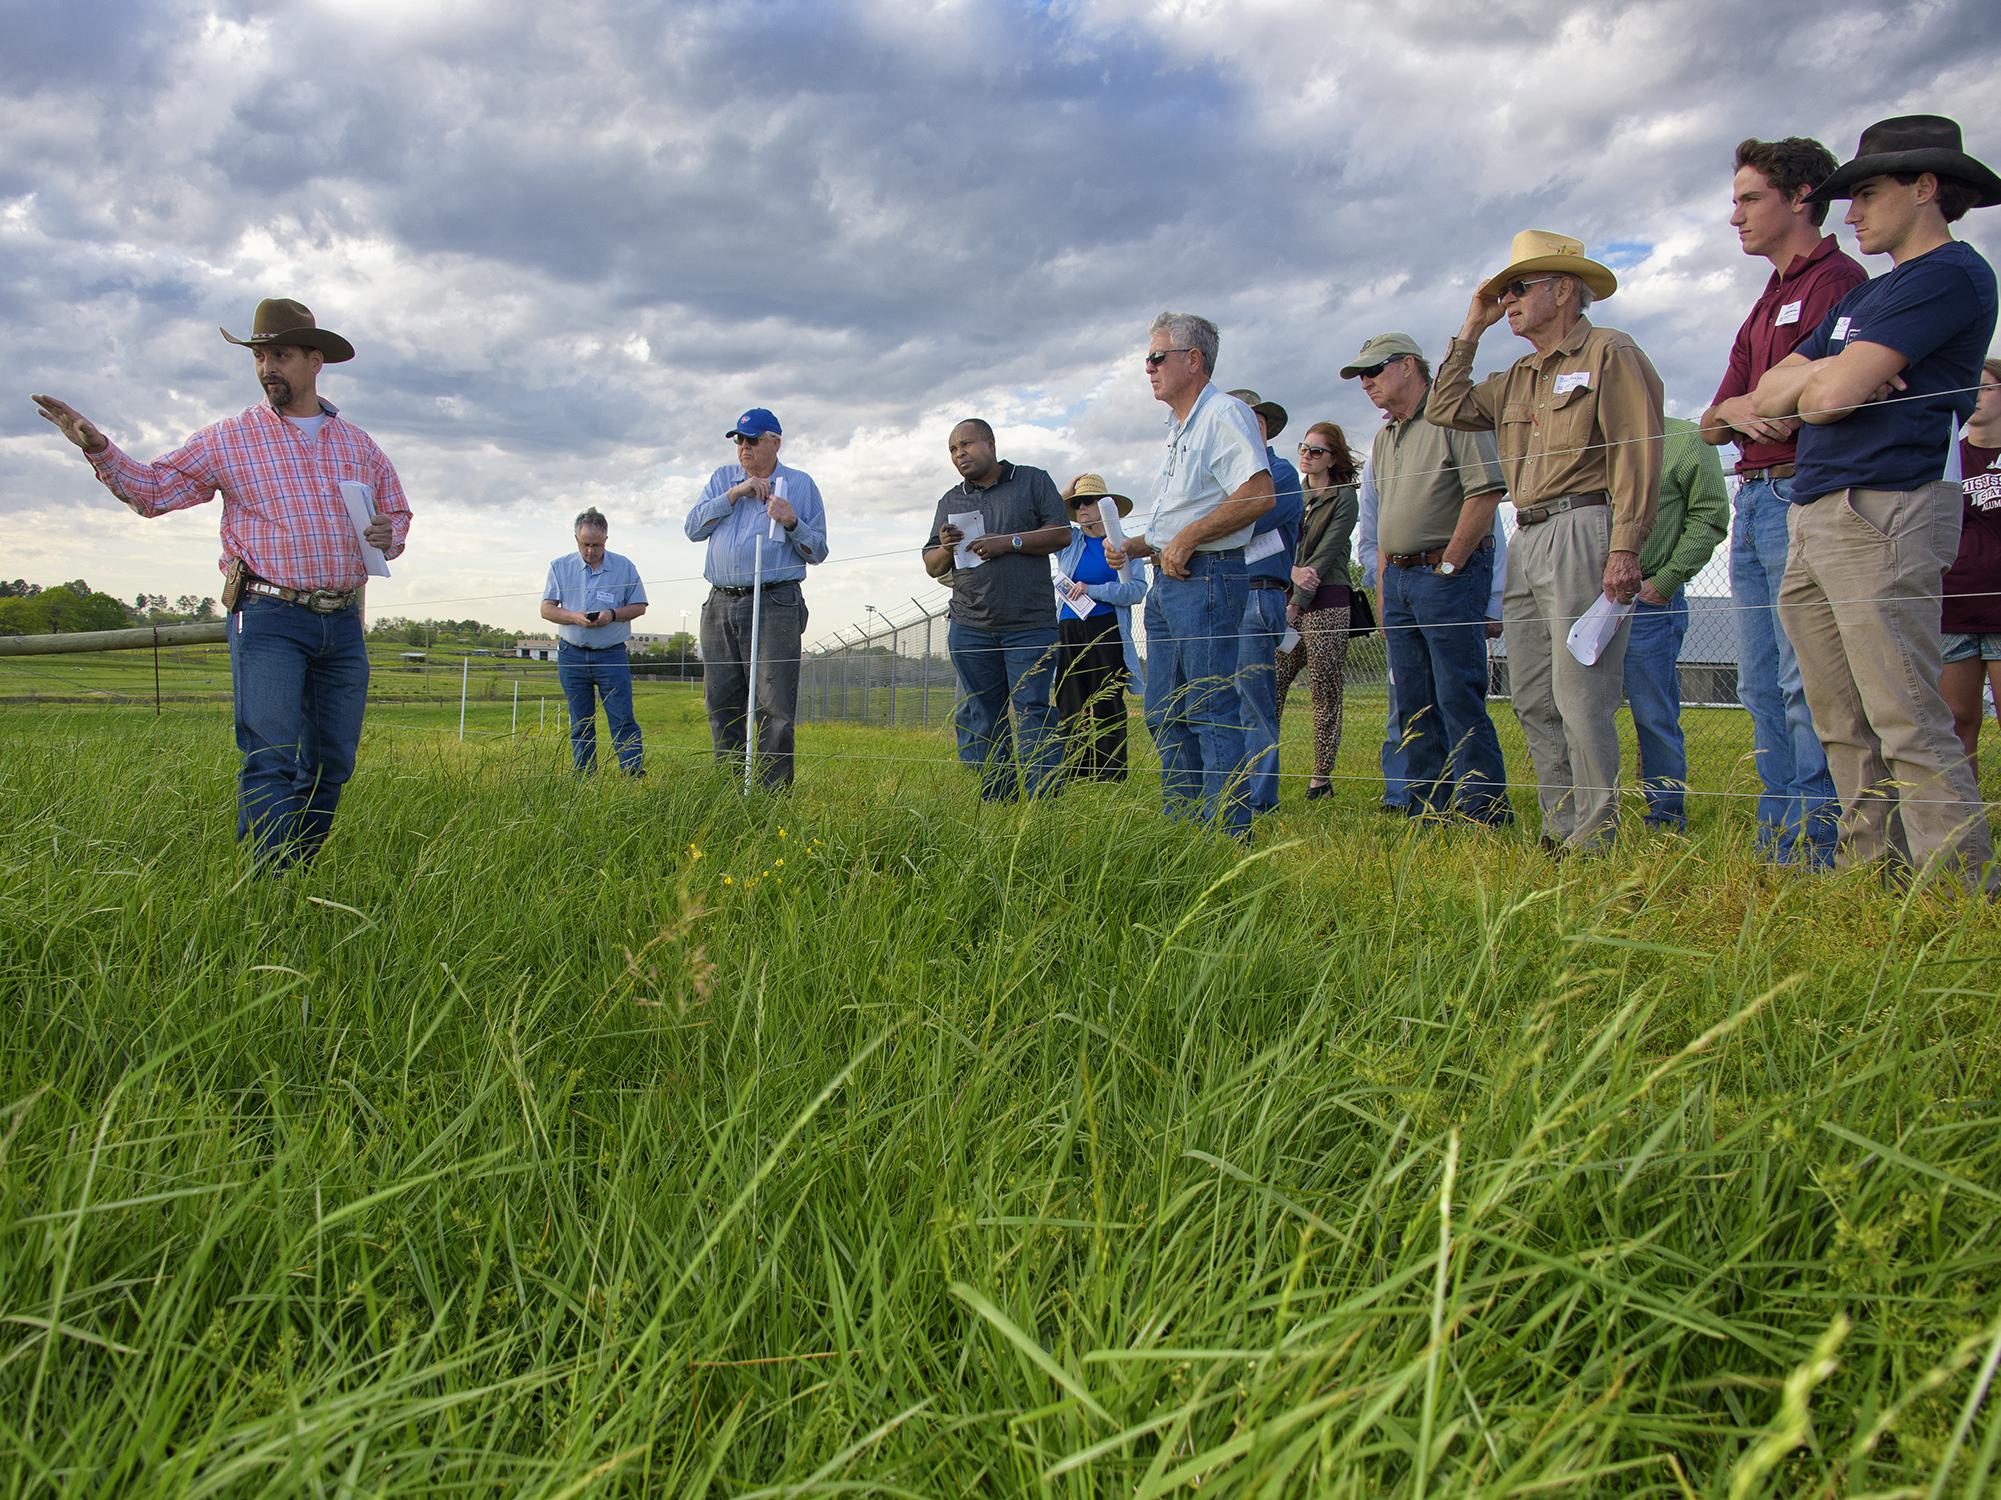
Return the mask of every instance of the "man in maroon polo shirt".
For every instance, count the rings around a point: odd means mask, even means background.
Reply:
[[[1839,809],[1827,763],[1807,705],[1796,655],[1777,618],[1776,602],[1786,564],[1797,419],[1767,420],[1751,411],[1749,395],[1765,372],[1791,354],[1842,297],[1869,278],[1862,267],[1839,249],[1835,235],[1822,233],[1827,204],[1806,202],[1810,191],[1836,171],[1836,158],[1818,141],[1795,137],[1773,142],[1746,139],[1736,149],[1732,219],[1744,254],[1767,258],[1774,268],[1763,293],[1736,335],[1725,376],[1700,424],[1703,438],[1714,446],[1734,442],[1741,448],[1728,555],[1740,644],[1739,694],[1752,720],[1755,758],[1762,786],[1758,807],[1757,847],[1778,863],[1823,867],[1832,860]]]

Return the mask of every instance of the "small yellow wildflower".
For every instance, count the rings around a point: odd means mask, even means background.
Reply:
[[[785,838],[789,837],[787,831],[781,826],[777,831],[779,838]]]
[[[723,879],[723,884],[727,886],[734,884],[732,877],[726,873]]]
[[[785,862],[783,858],[781,857],[775,860],[774,868],[782,868]]]
[[[689,855],[692,860],[698,860],[703,857],[703,852],[695,844],[691,843],[688,847]]]

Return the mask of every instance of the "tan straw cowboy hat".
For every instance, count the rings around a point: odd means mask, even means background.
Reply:
[[[1073,511],[1082,502],[1108,498],[1113,500],[1121,517],[1128,515],[1133,507],[1133,501],[1129,497],[1109,491],[1102,476],[1094,472],[1086,472],[1078,476],[1072,483],[1066,499],[1066,506]]]
[[[1524,230],[1513,238],[1508,265],[1481,284],[1480,291],[1484,296],[1497,297],[1502,286],[1510,280],[1540,273],[1566,273],[1579,277],[1595,298],[1610,297],[1617,289],[1617,278],[1609,268],[1585,256],[1583,242],[1572,237],[1541,230]]]
[[[239,338],[224,329],[219,330],[228,342],[245,347],[281,345],[307,348],[322,353],[326,364],[350,361],[356,354],[351,344],[339,335],[318,327],[310,310],[294,299],[269,298],[258,303],[253,318],[253,330],[249,338]]]

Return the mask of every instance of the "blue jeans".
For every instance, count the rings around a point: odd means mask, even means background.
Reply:
[[[1241,548],[1192,554],[1187,580],[1158,575],[1146,598],[1145,618],[1148,643],[1144,716],[1160,757],[1164,808],[1170,818],[1200,818],[1236,838],[1248,830],[1249,810],[1244,795],[1244,740],[1234,679],[1247,587]]]
[[[1494,549],[1482,546],[1451,576],[1440,576],[1435,566],[1387,567],[1382,581],[1383,621],[1398,710],[1393,732],[1401,745],[1409,808],[1412,812],[1443,811],[1455,805],[1466,815],[1491,824],[1511,821],[1505,769],[1496,732],[1487,711],[1488,664],[1484,614],[1491,590]]]
[[[1275,811],[1278,803],[1279,715],[1276,692],[1278,646],[1286,628],[1286,590],[1249,587],[1242,619],[1236,666],[1236,683],[1244,742],[1243,753],[1250,768],[1244,796],[1252,814]]]
[[[596,764],[596,700],[601,699],[620,767],[630,774],[640,774],[643,764],[642,734],[634,716],[631,673],[626,644],[600,648],[579,647],[563,640],[558,649],[558,680],[568,704],[574,767],[579,771],[593,771]]]
[[[1062,755],[1052,694],[1059,635],[1054,625],[1000,634],[973,629],[953,619],[948,626],[948,644],[962,697],[955,716],[961,760],[980,772],[980,797],[1003,802],[1052,790]],[[1018,723],[1010,723],[1010,706]]]
[[[1387,706],[1386,736],[1381,748],[1379,760],[1384,783],[1382,801],[1383,807],[1409,811],[1411,796],[1408,774],[1408,752],[1403,742],[1399,716],[1398,693],[1394,667],[1390,665],[1385,680]]]
[[[1685,799],[1687,766],[1684,738],[1679,719],[1681,705],[1677,661],[1688,626],[1689,612],[1684,593],[1678,589],[1663,607],[1635,601],[1624,667],[1624,687],[1636,734],[1641,785],[1648,823],[1683,831],[1686,827]]]
[[[248,595],[229,619],[229,636],[236,742],[241,755],[237,838],[250,841],[255,859],[278,869],[313,858],[327,838],[343,788],[353,773],[364,713],[369,670],[359,608],[326,615],[266,597]]]
[[[1757,805],[1757,847],[1779,863],[1831,864],[1840,809],[1825,756],[1807,705],[1797,658],[1777,616],[1776,605],[1787,562],[1790,480],[1744,482],[1735,499],[1729,547],[1731,586],[1736,606],[1740,643],[1739,698],[1751,717],[1756,765],[1763,789]]]

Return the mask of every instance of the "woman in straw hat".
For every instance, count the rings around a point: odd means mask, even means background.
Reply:
[[[1328,795],[1342,727],[1343,686],[1351,613],[1348,563],[1359,512],[1356,460],[1339,425],[1324,420],[1310,426],[1298,447],[1305,508],[1286,618],[1302,637],[1292,650],[1278,657],[1277,703],[1281,716],[1289,688],[1302,669],[1310,666],[1314,729],[1314,772],[1305,792],[1308,801]]]
[[[1099,506],[1102,500],[1112,500],[1121,518],[1131,511],[1130,498],[1109,492],[1101,475],[1088,472],[1075,477],[1063,492],[1073,526],[1071,542],[1056,558],[1059,636],[1056,699],[1071,774],[1083,779],[1124,780],[1127,770],[1127,690],[1143,692],[1142,669],[1133,641],[1130,610],[1144,599],[1148,584],[1144,561],[1131,559],[1124,580],[1104,560],[1105,528]]]

